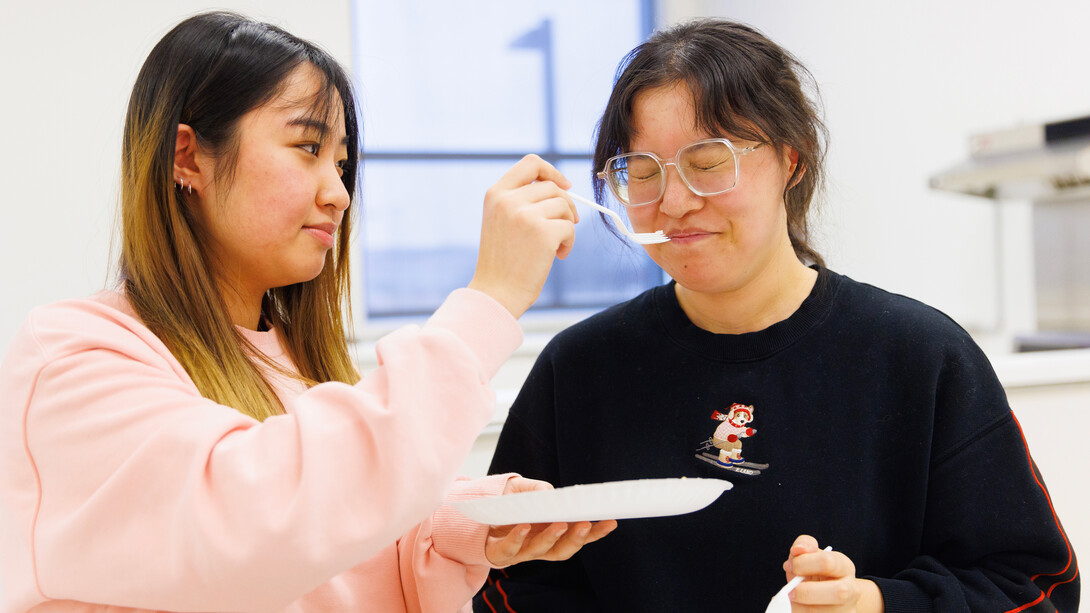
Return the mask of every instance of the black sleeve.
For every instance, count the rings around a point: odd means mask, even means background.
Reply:
[[[891,578],[872,578],[882,590],[886,611],[1077,611],[1080,585],[1076,558],[1053,507],[1047,490],[999,382],[983,354],[974,345],[946,360],[936,394],[935,430],[926,505],[926,523],[921,551],[925,553]]]
[[[554,379],[548,347],[539,357],[514,403],[502,429],[489,471],[490,475],[514,471],[525,477],[547,481],[556,486],[565,485],[559,473],[556,452],[555,410],[553,389]],[[485,585],[473,600],[473,610],[478,613],[496,613],[514,611],[521,613],[589,612],[603,610],[596,601],[577,553],[569,560],[556,562],[534,561],[492,571]]]

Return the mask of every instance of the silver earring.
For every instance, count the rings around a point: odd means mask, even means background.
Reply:
[[[192,194],[193,189],[192,188],[192,183],[191,181],[188,187],[188,190],[189,194]]]

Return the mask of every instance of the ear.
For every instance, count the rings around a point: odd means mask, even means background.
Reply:
[[[210,182],[210,172],[202,172],[202,167],[207,166],[206,159],[201,150],[194,129],[186,124],[179,123],[177,131],[173,171],[174,182],[187,188],[191,186],[193,190],[201,194]]]
[[[799,155],[798,150],[792,147],[788,146],[786,159],[788,171],[788,176],[793,178],[786,189],[791,189],[800,182],[806,171],[806,166],[799,167]],[[798,175],[795,175],[797,169]]]

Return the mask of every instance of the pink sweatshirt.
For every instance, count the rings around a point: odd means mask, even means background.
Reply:
[[[429,611],[448,613],[462,608],[485,579],[488,568],[483,546],[486,530],[442,503],[461,497],[500,494],[507,476],[458,481],[455,473],[495,408],[489,380],[523,338],[515,319],[482,292],[456,290],[424,326],[399,329],[376,343],[380,366],[355,385],[325,383],[306,390],[294,382],[275,382],[288,414],[261,422],[204,398],[166,347],[137,319],[123,297],[111,292],[37,308],[20,330],[0,368],[0,542],[2,611]],[[276,358],[286,360],[274,331],[249,336]]]

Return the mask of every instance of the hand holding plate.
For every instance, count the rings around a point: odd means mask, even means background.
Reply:
[[[494,567],[503,567],[530,560],[564,560],[569,558],[585,545],[601,538],[618,526],[614,519],[595,522],[581,521],[572,523],[562,522],[491,526],[485,545],[486,558]],[[503,494],[510,494],[553,489],[548,482],[516,477],[509,480]]]

